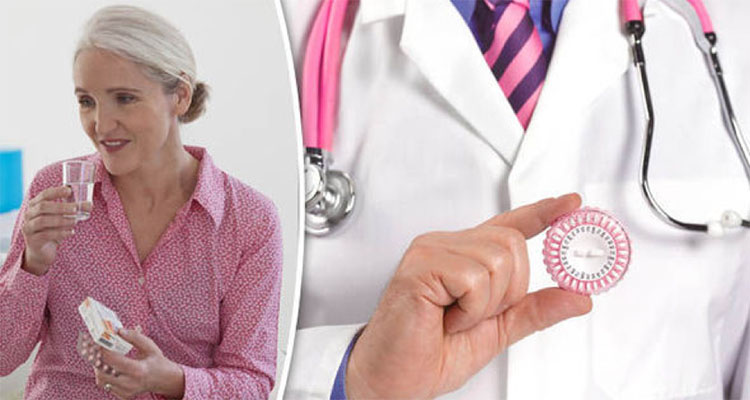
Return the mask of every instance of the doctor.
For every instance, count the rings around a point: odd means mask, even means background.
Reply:
[[[719,239],[667,226],[645,204],[637,181],[645,118],[627,39],[623,32],[618,0],[569,0],[555,29],[554,50],[533,112],[524,125],[497,81],[459,9],[448,0],[362,0],[352,9],[342,68],[333,160],[335,168],[350,173],[357,186],[357,204],[351,216],[329,236],[308,237],[298,331],[287,392],[289,398],[326,398],[341,396],[341,375],[348,396],[387,397],[362,381],[386,384],[371,372],[390,369],[393,375],[415,366],[412,352],[384,366],[371,355],[391,354],[399,336],[380,329],[388,315],[401,315],[388,302],[410,253],[434,235],[425,232],[466,230],[488,220],[540,208],[538,200],[576,191],[587,205],[612,211],[628,228],[634,255],[629,272],[615,288],[595,298],[592,312],[528,337],[478,370],[441,377],[442,390],[424,387],[435,382],[418,377],[402,388],[392,384],[388,397],[430,396],[452,389],[444,398],[487,399],[691,399],[750,398],[748,317],[750,313],[750,235],[743,229]],[[658,0],[647,0],[643,8],[647,30],[644,41],[657,124],[650,174],[651,187],[671,213],[689,220],[709,221],[728,208],[747,213],[750,195],[742,165],[724,127],[714,85],[685,20]],[[708,10],[716,26],[727,82],[741,126],[750,126],[750,54],[745,49],[750,27],[741,16],[750,15],[750,5],[743,2],[708,2]],[[289,0],[284,3],[297,70],[301,71],[305,42],[319,2]],[[542,262],[540,236],[526,241],[530,293],[553,285]],[[554,210],[540,213],[549,216],[578,206],[576,195],[555,199]],[[570,299],[564,318],[587,311],[585,302]],[[421,335],[408,322],[406,334]],[[359,340],[352,340],[369,321]]]

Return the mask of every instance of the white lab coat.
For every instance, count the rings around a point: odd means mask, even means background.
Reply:
[[[449,0],[360,0],[342,67],[340,109],[333,156],[335,168],[349,172],[357,185],[357,207],[347,224],[325,238],[307,237],[299,322],[286,398],[328,398],[344,350],[359,326],[368,320],[410,241],[421,232],[465,229],[516,206],[574,191],[582,194],[585,205],[611,210],[629,230],[634,255],[629,271],[615,289],[594,298],[593,312],[522,340],[446,399],[691,399],[750,398],[750,378],[747,372],[750,298],[750,232],[746,230],[718,239],[669,227],[655,216],[645,202],[637,185],[644,124],[643,105],[627,42],[621,27],[618,0],[570,0],[565,10],[545,85],[525,135],[478,49],[468,28]],[[750,204],[748,181],[722,121],[716,93],[706,65],[683,18],[657,0],[645,4],[646,32],[644,42],[656,114],[656,127],[650,181],[655,195],[672,214],[698,223],[717,218],[725,209],[735,209],[747,217]],[[716,0],[706,3],[719,34],[720,54],[740,124],[750,130],[750,99],[749,2]],[[305,39],[319,0],[287,0],[283,2],[298,72],[301,66]],[[531,290],[553,285],[542,262],[541,236],[529,241]]]

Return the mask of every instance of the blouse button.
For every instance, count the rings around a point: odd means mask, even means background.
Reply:
[[[143,278],[142,276],[138,278],[138,282],[141,286],[143,285],[145,281],[144,276]]]

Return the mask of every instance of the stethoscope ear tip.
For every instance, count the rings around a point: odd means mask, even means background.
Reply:
[[[714,221],[709,221],[707,224],[707,233],[713,237],[723,237],[727,230],[737,228],[742,225],[742,217],[738,212],[731,210],[727,210],[722,213],[720,220]]]
[[[741,215],[737,212],[732,210],[726,210],[723,214],[722,212],[721,221],[722,225],[727,228],[736,228],[742,225],[742,219]]]

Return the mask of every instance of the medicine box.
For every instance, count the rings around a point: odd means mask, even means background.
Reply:
[[[108,349],[124,355],[132,349],[132,345],[123,339],[116,333],[118,329],[123,328],[122,324],[114,312],[102,304],[90,297],[87,297],[78,308],[81,315],[93,340],[98,344]]]

